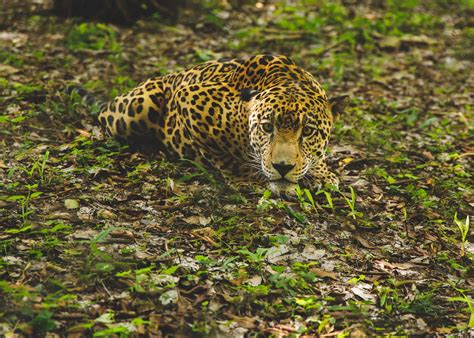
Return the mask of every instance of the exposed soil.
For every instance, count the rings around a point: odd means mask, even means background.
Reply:
[[[353,6],[324,3],[313,5],[252,4],[236,9],[221,3],[194,16],[185,11],[177,25],[167,25],[156,16],[127,27],[42,16],[27,16],[0,32],[0,300],[0,334],[40,335],[51,334],[112,335],[167,335],[239,336],[260,333],[267,335],[305,335],[446,334],[467,331],[474,326],[473,232],[465,224],[473,214],[472,179],[472,113],[473,91],[472,62],[472,7],[424,1],[413,8],[394,5]],[[104,137],[94,118],[98,108],[65,91],[68,84],[80,84],[104,101],[145,79],[217,57],[244,57],[267,51],[288,55],[318,78],[331,96],[350,94],[354,101],[338,122],[331,141],[330,165],[341,176],[341,191],[302,194],[300,202],[282,201],[250,183],[238,191],[229,187],[218,174],[185,162],[171,163],[159,153],[139,152]]]

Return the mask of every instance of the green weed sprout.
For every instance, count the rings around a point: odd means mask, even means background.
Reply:
[[[470,226],[470,220],[469,216],[466,216],[466,220],[465,221],[459,220],[457,216],[457,211],[454,216],[454,223],[456,224],[460,231],[461,235],[461,257],[465,255],[465,249],[467,242],[467,236],[469,232]]]
[[[29,192],[25,195],[19,195],[11,196],[6,199],[9,201],[17,201],[20,205],[22,222],[24,227],[20,230],[10,229],[10,232],[19,232],[27,230],[30,226],[27,228],[28,219],[30,215],[35,211],[30,208],[30,201],[38,197],[43,193],[38,191],[34,191],[38,187],[37,183],[32,185],[25,185]]]
[[[348,215],[352,217],[355,220],[357,216],[362,216],[362,213],[355,210],[355,206],[356,198],[355,192],[352,186],[349,186],[349,188],[351,192],[351,197],[350,199],[340,192],[341,195],[344,199],[348,205],[351,210],[351,211]]]
[[[467,304],[467,310],[468,310],[470,314],[469,319],[467,326],[469,328],[474,328],[474,300],[469,296],[465,294],[464,290],[454,287],[461,295],[462,296],[452,297],[447,300],[450,301],[457,301],[462,302]]]
[[[330,209],[334,209],[334,206],[333,201],[331,195],[331,193],[325,190],[319,190],[315,195],[324,194],[328,203],[328,205]]]

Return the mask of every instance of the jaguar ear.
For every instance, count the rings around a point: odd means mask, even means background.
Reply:
[[[245,101],[250,101],[252,98],[253,97],[259,93],[260,92],[256,90],[251,88],[244,88],[243,90],[242,88],[240,95],[242,100]]]
[[[329,99],[329,105],[334,118],[338,118],[340,114],[342,114],[350,102],[351,101],[349,95],[344,95],[342,96],[341,96]]]

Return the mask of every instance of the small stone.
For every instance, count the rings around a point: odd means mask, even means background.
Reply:
[[[114,219],[114,220],[118,218],[118,216],[114,213],[109,210],[105,209],[101,209],[97,211],[97,214],[98,218],[105,219]]]
[[[171,303],[176,303],[178,299],[178,294],[177,290],[173,289],[163,293],[159,298],[160,302],[164,305],[167,305]]]
[[[75,209],[79,208],[79,201],[74,199],[66,199],[64,202],[65,207],[68,209]]]

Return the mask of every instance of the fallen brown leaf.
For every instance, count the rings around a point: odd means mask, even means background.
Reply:
[[[334,280],[338,280],[338,277],[336,273],[324,270],[316,267],[312,267],[311,269],[310,267],[310,271],[314,273],[318,276],[323,278],[327,278],[326,277]]]
[[[374,249],[377,247],[373,245],[368,241],[359,235],[354,235],[354,239],[355,239],[365,248],[370,249]]]

